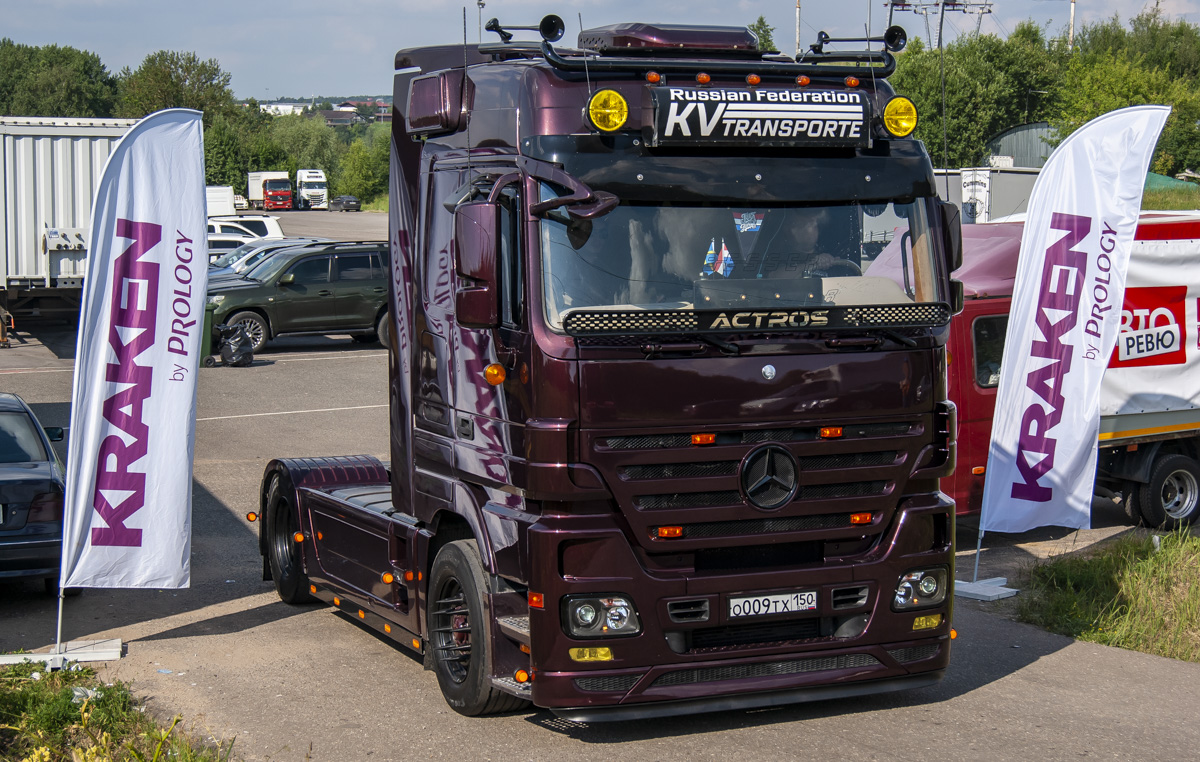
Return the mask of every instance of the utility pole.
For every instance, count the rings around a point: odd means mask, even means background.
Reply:
[[[797,60],[801,57],[801,41],[800,37],[801,31],[801,0],[796,0],[796,17],[795,32],[796,52],[795,56]]]

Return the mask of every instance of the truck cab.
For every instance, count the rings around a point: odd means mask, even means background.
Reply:
[[[301,169],[296,171],[296,186],[295,201],[296,209],[328,209],[329,196],[326,177],[322,170],[312,169]]]
[[[748,29],[626,24],[581,31],[576,49],[555,47],[562,20],[546,18],[540,43],[518,42],[495,21],[501,43],[402,50],[397,54],[391,178],[390,464],[368,457],[272,461],[263,477],[261,550],[281,598],[326,600],[424,656],[450,706],[473,716],[534,704],[576,721],[601,721],[771,705],[924,686],[940,680],[950,657],[955,507],[937,485],[955,464],[956,412],[947,398],[945,345],[960,293],[948,278],[959,253],[956,211],[937,200],[929,157],[910,135],[916,112],[885,83],[895,61],[889,50],[817,55],[818,63],[762,54]],[[902,32],[878,42],[894,49]]]

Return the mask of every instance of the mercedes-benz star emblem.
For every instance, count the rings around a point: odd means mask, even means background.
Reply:
[[[781,507],[790,501],[796,493],[798,482],[798,472],[796,462],[787,450],[777,445],[766,445],[751,452],[744,461],[741,473],[741,486],[749,502],[754,506],[763,510],[773,510]]]
[[[773,365],[767,364],[762,369],[762,374],[765,379],[769,381],[774,379],[776,375],[776,370]]]

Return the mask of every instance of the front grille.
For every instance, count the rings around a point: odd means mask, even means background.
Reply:
[[[801,470],[828,470],[863,467],[892,465],[896,461],[897,451],[882,451],[880,452],[869,452],[834,455],[823,455],[802,457],[797,459]]]
[[[933,656],[939,651],[940,647],[938,643],[929,643],[923,645],[891,650],[887,653],[900,664],[909,663],[929,658]]]
[[[850,526],[850,513],[772,518],[700,523],[683,525],[683,538],[691,539],[816,530],[820,529],[841,528]]]
[[[735,491],[718,491],[714,492],[680,493],[642,496],[636,499],[637,508],[649,510],[708,507],[734,505],[741,502],[740,492]]]
[[[697,573],[724,573],[758,570],[779,567],[795,567],[820,563],[824,559],[822,541],[764,544],[750,546],[715,548],[696,551],[694,555],[694,568]]]
[[[637,465],[621,468],[618,472],[622,478],[629,480],[663,479],[678,478],[693,478],[713,476],[726,476],[735,474],[738,466],[738,461],[719,461],[712,462],[647,465]]]
[[[642,676],[641,674],[606,676],[597,677],[577,678],[573,681],[578,690],[593,692],[626,692],[632,688]]]
[[[854,482],[839,484],[818,485],[802,487],[798,490],[796,499],[807,500],[854,497],[875,496],[884,494],[888,482],[881,480],[874,481]]]
[[[868,654],[851,654],[846,655],[723,667],[681,670],[662,675],[653,682],[652,688],[676,686],[712,682],[798,674],[839,669],[859,668],[876,666],[880,663],[876,658]]]
[[[752,645],[778,644],[816,639],[820,637],[820,618],[815,618],[797,620],[732,626],[693,631],[690,652],[695,653]]]

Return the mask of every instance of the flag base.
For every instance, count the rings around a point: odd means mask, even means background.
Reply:
[[[118,660],[123,654],[123,645],[120,639],[70,641],[57,648],[51,647],[49,652],[10,654],[0,655],[0,664],[17,664],[27,661],[44,661],[51,670],[62,669],[66,662],[80,663]]]
[[[1007,579],[1003,577],[997,577],[973,582],[955,581],[955,595],[960,597],[985,601],[993,601],[1017,595],[1019,590],[1006,587]]]

